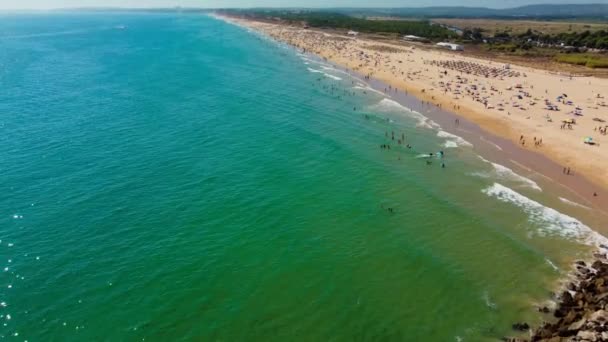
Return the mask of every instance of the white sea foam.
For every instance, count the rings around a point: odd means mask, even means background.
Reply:
[[[332,75],[328,73],[324,73],[324,76],[335,80],[341,80],[343,79],[337,76],[333,75]]]
[[[489,141],[482,136],[481,135],[480,139],[485,142],[492,145],[497,149],[501,151],[503,150],[500,146],[490,141]]]
[[[542,189],[537,183],[530,179],[520,175],[516,173],[511,169],[507,167],[500,164],[494,163],[480,156],[477,156],[483,161],[492,165],[494,169],[494,173],[479,172],[475,172],[471,174],[478,177],[486,178],[497,177],[500,179],[503,179],[511,181],[516,182],[522,185],[533,189],[537,191],[542,191]]]
[[[545,259],[546,263],[550,265],[548,266],[551,266],[555,271],[559,271],[559,269],[550,259],[546,258]]]
[[[526,186],[531,188],[537,191],[542,191],[542,189],[537,183],[530,179],[520,175],[516,173],[511,169],[500,164],[495,163],[491,163],[493,166],[496,172],[499,177],[504,178],[510,179],[521,183]]]
[[[483,161],[488,163],[492,163],[490,161],[486,159],[479,155],[477,157]]]
[[[382,96],[386,96],[385,95],[383,92],[377,90],[370,87],[369,87],[362,85],[356,85],[358,86],[354,86],[353,89],[357,89],[360,90],[373,92],[378,94]]]
[[[608,244],[608,240],[578,220],[555,210],[522,195],[513,190],[498,183],[495,183],[491,186],[481,191],[485,194],[503,202],[510,203],[522,209],[528,216],[529,222],[533,223],[537,228],[537,234],[544,236],[559,236],[575,240],[590,245]]]
[[[487,307],[493,310],[495,310],[497,307],[496,303],[492,302],[489,295],[487,291],[484,291],[483,295],[482,297]]]
[[[444,147],[454,147],[465,146],[470,147],[473,145],[461,137],[441,130],[437,133],[438,138],[439,137],[444,138],[447,140],[445,144],[444,143]]]
[[[457,148],[459,146],[456,142],[449,140],[447,141],[443,144],[444,149],[445,148]]]
[[[376,108],[383,111],[405,113],[409,116],[417,120],[418,122],[417,126],[432,129],[441,127],[438,124],[423,115],[422,114],[404,106],[393,100],[387,98],[383,98],[379,103],[375,105],[375,109]]]
[[[339,73],[350,76],[350,75],[351,74],[346,71],[342,70],[329,66],[321,66],[321,68],[327,71],[331,71],[334,72]]]
[[[323,71],[308,67],[309,68],[307,68],[309,72],[314,73],[324,73]]]
[[[343,79],[334,75],[332,75],[321,70],[316,69],[308,67],[308,71],[312,73],[320,73],[324,75],[326,77],[336,80],[341,80]]]
[[[304,61],[310,63],[316,64],[322,66],[328,66],[325,63],[319,60],[310,58],[303,56],[299,57]]]
[[[583,208],[588,210],[592,209],[588,207],[573,201],[567,199],[562,197],[559,197],[560,201],[561,201],[564,203],[568,204],[572,206]]]

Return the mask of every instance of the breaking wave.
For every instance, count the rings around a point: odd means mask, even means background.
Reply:
[[[376,93],[380,95],[384,96],[386,95],[382,92],[372,88],[371,87],[363,86],[357,85],[359,86],[354,86],[353,89],[356,89],[366,91],[370,91]]]
[[[446,142],[444,143],[444,147],[449,148],[453,148],[461,146],[471,147],[473,146],[472,144],[461,137],[444,131],[440,130],[437,134],[438,137],[446,139]]]
[[[308,67],[308,71],[312,73],[319,73],[323,74],[323,76],[336,80],[342,80],[342,78],[332,75],[321,70],[316,69]]]
[[[560,201],[562,201],[562,202],[570,205],[573,206],[589,210],[592,209],[588,207],[573,201],[567,199],[562,197],[559,197]]]
[[[399,112],[408,114],[408,116],[413,118],[418,121],[417,126],[432,129],[438,128],[440,127],[437,123],[418,112],[404,106],[393,100],[386,98],[384,98],[377,104],[374,107],[379,110],[387,112]]]
[[[492,173],[476,172],[471,174],[483,178],[498,177],[496,178],[512,181],[520,184],[526,187],[533,189],[537,191],[542,191],[542,189],[537,183],[530,179],[520,175],[516,173],[511,169],[507,167],[500,164],[494,163],[479,156],[478,157],[483,161],[492,165],[494,169]]]
[[[484,194],[497,199],[503,202],[512,204],[522,209],[528,216],[528,221],[537,226],[537,234],[544,236],[558,236],[576,240],[587,245],[593,245],[606,244],[608,240],[578,220],[555,210],[524,196],[509,188],[498,183],[494,183],[493,185],[482,190]]]

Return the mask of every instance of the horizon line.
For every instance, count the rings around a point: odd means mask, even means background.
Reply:
[[[541,3],[510,7],[501,8],[478,6],[399,6],[333,6],[324,6],[308,7],[296,6],[292,7],[274,6],[244,7],[220,7],[166,6],[148,6],[144,7],[122,6],[92,6],[70,7],[36,8],[0,8],[0,12],[41,12],[50,11],[73,10],[174,10],[178,9],[187,10],[211,10],[234,9],[291,9],[295,10],[318,9],[407,9],[412,8],[421,9],[444,8],[474,8],[481,9],[504,10],[533,6],[578,6],[601,5],[607,5],[603,3],[592,2],[581,4],[572,3],[558,4],[554,3],[546,4]]]

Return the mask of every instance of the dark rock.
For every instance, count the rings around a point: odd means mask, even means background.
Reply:
[[[601,270],[603,266],[603,262],[602,262],[598,260],[597,260],[592,264],[592,268],[596,270]]]
[[[561,298],[562,305],[567,306],[571,306],[575,304],[574,299],[570,293],[571,292],[565,291],[564,291],[561,296],[560,298]]]
[[[558,331],[558,336],[563,337],[568,337],[576,335],[578,331],[573,330],[569,330],[567,326],[562,326],[564,327],[560,327]]]
[[[527,323],[523,322],[524,323],[516,323],[512,325],[512,328],[515,330],[521,331],[525,331],[530,329],[530,327]]]
[[[560,320],[554,323],[545,323],[531,333],[531,341],[557,342],[574,341],[608,341],[608,262],[605,255],[596,253],[596,260],[589,264],[581,260],[575,262],[576,270],[574,274],[578,279],[566,285],[567,291],[563,291],[557,298],[558,304],[552,315]],[[517,323],[512,326],[514,330],[523,331],[530,329],[527,323]],[[547,306],[537,308],[538,312],[547,313],[551,312]],[[608,250],[608,246],[605,245],[601,247]]]
[[[550,311],[550,309],[546,306],[542,306],[544,307],[539,307],[538,310],[539,312],[544,313],[549,313]]]
[[[533,341],[538,341],[551,338],[553,336],[553,332],[552,329],[548,328],[541,328],[533,335],[532,340]]]
[[[554,317],[558,318],[565,317],[568,312],[568,310],[564,307],[560,307],[554,311]]]

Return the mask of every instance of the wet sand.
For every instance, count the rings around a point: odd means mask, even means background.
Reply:
[[[530,173],[541,175],[540,179],[535,178],[545,193],[555,196],[555,201],[561,197],[585,206],[593,210],[579,210],[575,207],[560,210],[571,216],[575,216],[601,234],[608,236],[608,191],[592,182],[584,176],[573,173],[567,175],[563,173],[563,167],[537,151],[523,148],[508,139],[496,135],[484,129],[474,122],[451,111],[443,109],[434,104],[423,103],[420,99],[415,96],[400,90],[396,92],[383,92],[390,86],[384,82],[372,78],[365,80],[363,75],[325,60],[338,69],[346,72],[366,83],[372,88],[385,94],[395,101],[404,106],[422,114],[440,125],[442,130],[461,137],[473,144],[474,151],[485,159],[513,169],[517,174]],[[598,196],[592,196],[595,191]],[[455,124],[457,118],[459,123]]]
[[[544,193],[555,196],[549,205],[560,202],[561,197],[590,209],[583,209],[574,205],[564,205],[563,200],[558,210],[577,218],[603,235],[608,236],[608,178],[599,183],[598,177],[589,177],[589,170],[594,168],[594,164],[599,163],[598,168],[602,167],[603,163],[598,162],[597,156],[589,159],[586,167],[581,167],[581,162],[572,162],[566,165],[572,165],[570,175],[564,174],[564,164],[555,161],[555,151],[545,146],[537,147],[523,147],[512,137],[515,127],[509,127],[507,122],[497,122],[490,118],[465,110],[453,111],[452,103],[447,103],[428,94],[404,82],[391,82],[372,74],[364,74],[359,68],[353,69],[339,59],[329,58],[323,54],[311,53],[307,49],[306,53],[314,57],[323,59],[327,63],[332,64],[335,68],[346,72],[366,83],[372,88],[385,94],[393,100],[404,106],[422,114],[440,125],[442,130],[461,137],[473,144],[473,149],[483,158],[510,168],[519,174],[538,175],[535,180],[541,187]],[[279,25],[238,20],[227,18],[231,22],[268,34],[260,25],[265,28],[269,25],[278,27]],[[282,41],[301,50],[301,46],[296,45],[289,41]],[[274,34],[270,36],[277,40],[282,40]],[[384,89],[399,89],[385,93]],[[498,134],[499,130],[509,134]],[[454,124],[458,118],[459,124]]]
[[[233,23],[246,26],[299,49],[303,49],[343,67],[384,82],[409,93],[417,98],[457,112],[461,118],[466,118],[494,136],[486,138],[502,143],[507,151],[515,151],[514,145],[519,145],[523,135],[525,146],[519,148],[533,153],[524,153],[529,160],[525,165],[569,187],[594,208],[606,208],[606,191],[608,184],[608,145],[602,143],[608,139],[595,128],[607,125],[591,119],[604,118],[607,122],[605,97],[608,93],[608,80],[593,78],[577,78],[519,66],[510,67],[484,60],[467,57],[451,52],[434,49],[422,49],[372,40],[346,37],[339,34],[282,25],[230,19]],[[562,129],[562,120],[576,118],[576,124]],[[593,137],[596,146],[583,145],[583,137]],[[569,167],[576,176],[562,177],[563,167]],[[558,100],[554,97],[568,92],[568,96]],[[534,144],[537,138],[544,140],[541,145]],[[589,181],[580,181],[580,175],[584,175]],[[558,111],[548,110],[553,105]],[[555,162],[547,164],[547,158]]]

